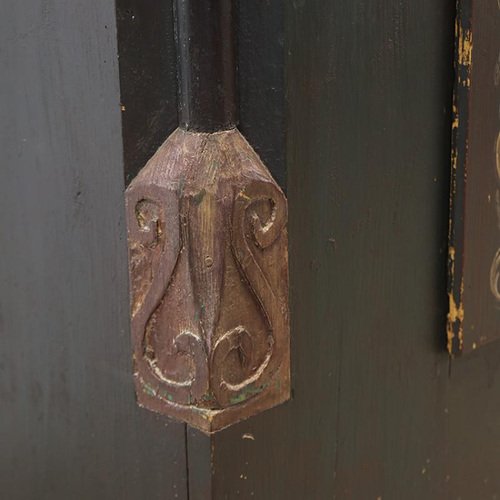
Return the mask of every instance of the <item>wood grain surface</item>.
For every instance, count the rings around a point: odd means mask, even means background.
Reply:
[[[207,433],[215,432],[290,399],[290,351],[288,297],[288,271],[287,204],[285,196],[255,152],[236,128],[213,133],[201,133],[179,128],[172,133],[126,189],[126,199],[131,291],[131,322],[135,381],[138,403],[153,411],[181,419]],[[198,117],[196,124],[205,123]]]
[[[446,350],[446,268],[455,2],[451,0],[340,0],[333,2],[301,0],[280,3],[240,1],[249,40],[240,51],[240,78],[248,77],[245,102],[257,106],[240,112],[245,135],[281,183],[287,154],[290,237],[293,401],[211,438],[137,408],[131,374],[118,82],[113,4],[94,0],[69,2],[8,0],[2,21],[0,55],[4,76],[0,79],[1,139],[4,158],[0,203],[0,330],[0,485],[7,500],[128,499],[279,499],[488,500],[500,497],[498,466],[500,435],[500,347],[497,342],[450,363]],[[138,102],[124,138],[126,172],[137,172],[175,126],[175,82],[170,71],[173,37],[168,28],[168,2],[136,2],[134,9],[165,9],[145,24],[130,10],[128,49],[139,59],[140,45],[151,47],[134,82],[151,82],[143,111]],[[286,57],[287,105],[282,107],[284,88],[280,83],[280,57]],[[286,37],[279,28],[286,13]],[[159,36],[144,33],[155,25]],[[155,104],[155,92],[166,101]]]
[[[165,421],[137,407],[133,388],[129,326],[127,263],[120,108],[114,3],[100,0],[78,0],[70,2],[33,0],[29,1],[9,0],[3,2],[0,33],[0,59],[3,70],[0,82],[0,136],[2,159],[0,190],[0,498],[7,500],[98,500],[186,499],[185,426]]]
[[[491,499],[499,497],[498,459],[500,396],[500,347],[496,344],[450,364],[446,350],[445,324],[447,311],[446,276],[453,43],[455,4],[453,0],[385,1],[340,0],[335,2],[297,0],[287,3],[287,137],[292,339],[292,383],[294,398],[289,404],[216,435],[207,449],[212,459],[212,476],[204,496],[198,489],[192,498],[243,499],[472,499]]]

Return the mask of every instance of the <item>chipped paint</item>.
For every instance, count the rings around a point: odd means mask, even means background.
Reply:
[[[250,385],[245,388],[239,393],[231,399],[230,398],[231,404],[236,404],[240,403],[253,396],[260,393],[266,388],[268,384],[263,384],[262,386],[254,387]]]
[[[463,329],[464,312],[463,299],[463,250],[462,245],[464,234],[464,222],[463,211],[466,177],[466,160],[468,152],[468,142],[467,131],[469,114],[468,109],[468,96],[471,84],[472,59],[473,53],[473,39],[469,14],[460,1],[457,5],[457,15],[455,25],[455,83],[453,99],[451,129],[452,133],[451,156],[450,200],[448,264],[448,292],[449,308],[447,316],[447,348],[451,356],[460,353],[464,346]]]
[[[457,74],[459,84],[465,87],[469,88],[471,83],[470,77],[472,65],[472,58],[473,42],[471,29],[465,29],[457,18],[456,30],[457,38],[457,62],[463,71],[458,71]]]
[[[454,246],[450,244],[448,252],[448,262],[450,289],[451,291],[448,292],[449,306],[447,318],[447,347],[450,354],[453,354],[453,341],[455,338],[455,330],[457,333],[459,345],[459,350],[461,351],[463,347],[463,328],[462,326],[465,314],[462,300],[463,290],[463,278],[461,282],[458,306],[453,293],[453,285],[455,278],[455,259],[456,251]]]
[[[472,37],[472,31],[469,29],[464,29],[460,24],[458,27],[458,60],[459,64],[466,66],[471,66],[472,62],[472,50],[473,46]]]
[[[464,311],[463,302],[460,300],[459,304],[457,305],[452,293],[448,293],[449,301],[448,324],[447,330],[448,342],[448,349],[451,355],[452,351],[452,342],[455,337],[454,327],[457,323],[458,327],[458,333],[459,347],[461,351],[463,347],[463,329],[462,325],[464,318]]]
[[[459,119],[459,111],[455,103],[454,102],[452,109],[453,120],[452,123],[452,128],[453,130],[458,129],[460,120]]]

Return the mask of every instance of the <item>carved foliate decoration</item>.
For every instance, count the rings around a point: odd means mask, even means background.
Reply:
[[[289,396],[289,360],[287,210],[286,198],[252,148],[236,129],[214,133],[198,133],[177,129],[165,142],[127,189],[126,195],[130,269],[132,332],[136,389],[139,403],[146,408],[181,419],[206,432],[213,432],[286,400]]]

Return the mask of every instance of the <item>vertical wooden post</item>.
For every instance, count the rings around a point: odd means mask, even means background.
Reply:
[[[238,117],[236,74],[235,9],[233,0],[213,0],[209,1],[189,0],[175,0],[176,27],[179,92],[179,127],[188,130],[203,132],[213,132],[231,129],[237,125]]]

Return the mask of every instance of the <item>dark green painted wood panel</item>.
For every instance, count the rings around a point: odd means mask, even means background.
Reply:
[[[500,346],[494,345],[482,353],[450,363],[445,350],[446,288],[446,238],[447,234],[454,5],[452,0],[335,1],[297,0],[288,3],[287,25],[288,165],[289,177],[291,286],[294,401],[212,437],[213,474],[211,487],[217,499],[245,498],[272,499],[491,499],[500,496],[500,480],[498,476],[500,393],[499,381]]]
[[[0,498],[8,500],[101,500],[186,499],[185,435],[183,425],[167,422],[136,406],[132,381],[128,319],[128,292],[123,197],[123,168],[114,3],[100,0],[54,1],[39,0],[3,2],[0,35],[0,59],[3,72],[0,81],[0,135],[2,158],[0,193],[0,437]]]

